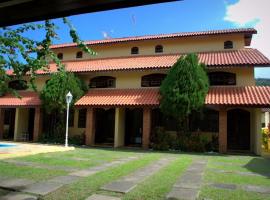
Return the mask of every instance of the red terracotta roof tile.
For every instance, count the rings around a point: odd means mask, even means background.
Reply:
[[[205,101],[205,104],[210,105],[229,105],[248,106],[260,106],[260,107],[264,106],[266,107],[270,105],[270,86],[237,86],[216,86],[214,87],[210,87],[208,94]]]
[[[95,106],[97,107],[102,106],[100,107],[109,106],[155,106],[159,105],[159,94],[158,89],[149,88],[147,89],[90,89],[90,91],[84,96],[75,103],[76,106]]]
[[[86,95],[76,102],[75,106],[90,106],[94,107],[115,106],[158,106],[160,97],[159,93],[159,89],[155,88],[149,88],[145,89],[93,89],[89,91]],[[235,106],[249,106],[266,107],[270,105],[270,86],[232,86],[215,86],[210,88],[205,100],[205,105],[212,105]]]
[[[0,98],[0,107],[26,107],[37,106],[41,105],[41,101],[39,98],[39,97],[38,93],[29,91],[22,91],[18,92],[21,97],[20,99],[12,94],[7,94],[1,97]]]
[[[85,41],[85,44],[90,45],[102,44],[115,43],[125,42],[132,41],[148,40],[159,39],[175,38],[182,37],[192,37],[196,36],[213,35],[229,34],[240,33],[252,35],[252,34],[256,34],[257,32],[255,29],[251,28],[238,28],[240,29],[235,29],[215,30],[206,31],[190,32],[175,33],[169,34],[160,34],[154,35],[138,36],[132,37],[114,38],[110,39],[98,40]],[[65,43],[63,44],[56,44],[51,46],[52,49],[58,48],[71,47],[75,47],[78,45],[75,43]],[[250,41],[248,41],[245,45],[249,45]]]
[[[138,56],[134,56],[113,58],[93,59],[89,60],[73,61],[69,61],[63,62],[66,66],[66,70],[73,72],[92,72],[105,71],[128,70],[136,70],[159,69],[167,69],[171,67],[177,60],[181,55],[179,54],[170,54],[168,55],[158,55]],[[226,51],[210,52],[204,52],[198,53],[199,58],[201,62],[205,63],[209,68],[241,66],[270,66],[270,60],[266,57],[260,52],[256,49],[246,48],[246,49]],[[49,72],[47,71],[38,71],[37,74],[45,74],[50,72],[52,73],[57,71],[56,64],[51,64]]]

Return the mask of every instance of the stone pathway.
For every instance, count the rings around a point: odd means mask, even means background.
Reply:
[[[176,158],[174,157],[169,157],[165,158],[162,158],[159,160],[145,167],[134,172],[133,173],[121,178],[121,179],[114,181],[101,187],[102,190],[111,191],[113,192],[126,193],[128,192],[137,186],[137,184],[143,181],[158,171],[162,168],[168,165],[172,161]]]
[[[85,200],[122,200],[120,198],[116,197],[109,196],[96,194],[94,194],[92,195]]]
[[[39,199],[35,196],[30,195],[16,192],[11,192],[6,195],[0,197],[1,199],[2,200],[35,200]]]
[[[28,166],[30,167],[39,168],[53,170],[60,170],[64,171],[71,172],[79,170],[80,169],[72,167],[66,166],[53,166],[40,163],[31,162],[27,161],[11,160],[3,160],[2,162],[16,165],[17,166]]]
[[[213,183],[208,185],[211,187],[212,187],[220,189],[235,190],[239,189],[249,192],[255,192],[265,194],[270,194],[270,187],[254,185],[239,185],[235,184],[219,183]]]
[[[195,160],[185,172],[185,173],[180,176],[179,179],[174,185],[172,189],[168,194],[166,198],[169,200],[194,200],[199,196],[199,192],[202,182],[203,174],[207,164],[207,160]]]
[[[249,172],[230,170],[225,170],[213,168],[208,168],[211,169],[212,172],[221,173],[235,174],[247,176],[255,176],[266,177],[270,177],[270,173],[261,173]]]
[[[73,176],[86,177],[97,173],[105,170],[111,167],[117,166],[117,165],[126,163],[127,162],[138,159],[140,157],[135,156],[131,156],[131,157],[119,159],[120,160],[112,161],[113,162],[103,164],[95,167],[91,167],[87,169],[80,170],[69,174],[69,175]]]
[[[134,156],[132,157],[124,158],[114,161],[99,166],[93,167],[68,174],[69,175],[55,177],[51,179],[44,181],[39,182],[35,182],[31,180],[23,179],[19,179],[7,177],[0,177],[0,187],[11,190],[16,191],[31,193],[37,195],[46,195],[60,188],[65,185],[67,185],[73,183],[77,181],[83,177],[89,176],[94,174],[105,170],[111,167],[131,161],[140,158],[138,157]],[[16,195],[18,196],[19,194],[23,195],[23,193],[15,193],[10,195]],[[14,199],[16,199],[15,196]]]

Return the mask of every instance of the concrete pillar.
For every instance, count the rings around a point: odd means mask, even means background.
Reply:
[[[28,127],[29,113],[29,109],[27,108],[16,108],[15,122],[14,135],[14,141],[21,141],[27,139],[22,136],[28,132]]]
[[[42,133],[42,114],[41,109],[40,107],[36,107],[35,109],[34,122],[33,139],[33,142],[37,142],[39,139]]]
[[[227,111],[225,109],[221,109],[219,112],[219,153],[226,153],[227,151]]]
[[[91,146],[95,144],[95,122],[94,109],[92,108],[87,108],[86,121],[86,125],[85,136],[86,142],[85,140],[86,145],[87,145]]]
[[[142,142],[142,146],[144,149],[148,149],[149,147],[150,142],[151,126],[151,108],[144,108],[143,111],[143,131]]]
[[[3,108],[1,109],[0,107],[0,139],[3,139],[4,129],[4,109]]]
[[[114,147],[119,147],[124,146],[125,132],[125,109],[123,108],[116,108],[115,111],[115,128],[114,135],[115,133],[114,140]]]
[[[254,131],[253,129],[255,137],[254,138],[255,142],[254,140],[254,153],[257,155],[261,155],[262,149],[262,142],[261,125],[261,110],[257,108],[256,109],[255,108],[253,112],[254,114]]]
[[[270,119],[269,112],[265,112],[265,127],[268,127],[270,120],[269,122]]]

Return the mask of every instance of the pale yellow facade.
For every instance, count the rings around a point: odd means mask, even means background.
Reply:
[[[92,56],[85,53],[83,54],[83,58],[76,59],[76,52],[80,51],[78,48],[74,47],[54,50],[55,53],[63,53],[63,61],[70,60],[96,59],[101,58],[106,58],[127,56],[131,56],[152,55],[156,54],[155,51],[155,45],[162,45],[164,49],[163,54],[172,54],[181,53],[200,52],[224,51],[224,41],[230,40],[234,43],[233,49],[240,49],[244,48],[244,38],[242,34],[231,34],[233,35],[215,36],[200,36],[195,38],[193,37],[181,38],[167,39],[136,41],[108,44],[93,45],[89,46],[98,54],[96,56]],[[131,55],[131,47],[139,47],[139,55]],[[231,48],[227,51],[233,50]]]

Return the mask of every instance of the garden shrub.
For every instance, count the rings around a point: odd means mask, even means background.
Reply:
[[[153,132],[152,134],[151,141],[151,147],[155,150],[178,150],[188,152],[200,152],[213,151],[217,151],[218,149],[218,136],[214,135],[210,140],[206,135],[204,135],[201,133],[190,133],[190,132],[178,134],[174,136],[168,133],[164,128],[165,127],[156,127]]]
[[[155,150],[169,150],[170,146],[170,142],[171,138],[169,134],[167,133],[163,127],[156,127],[153,132],[151,140],[151,147]]]

